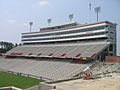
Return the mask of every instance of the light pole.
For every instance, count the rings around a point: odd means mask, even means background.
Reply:
[[[33,23],[34,22],[29,22],[30,28],[30,33],[32,28]]]
[[[73,14],[69,14],[69,17],[70,23],[73,19],[74,15]]]
[[[48,25],[50,26],[52,19],[50,17],[48,20],[47,18]]]
[[[97,23],[98,21],[98,15],[100,11],[101,7],[95,7],[95,11],[97,15]]]
[[[89,3],[89,7],[90,13],[90,24],[91,22],[91,13],[92,5],[93,4]]]

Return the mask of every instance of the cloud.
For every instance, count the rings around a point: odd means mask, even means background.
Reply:
[[[49,6],[51,4],[46,0],[42,0],[38,2],[38,5],[41,6]]]
[[[11,19],[7,21],[10,23],[15,23],[17,21],[13,19]]]

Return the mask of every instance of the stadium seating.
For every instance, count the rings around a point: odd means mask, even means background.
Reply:
[[[84,69],[90,65],[92,64],[72,64],[68,62],[63,62],[53,61],[37,60],[21,59],[6,59],[2,58],[4,59],[0,59],[0,69],[14,72],[26,74],[33,75],[37,77],[39,77],[46,78],[46,79],[54,81],[67,79],[71,78],[76,75],[80,73]]]
[[[41,60],[31,59],[11,59],[3,59],[5,58],[0,59],[0,69],[1,69],[14,72],[21,73],[28,75],[31,75],[36,77],[43,78],[47,80],[51,80],[54,81],[68,79],[72,78],[82,72],[85,68],[90,66],[92,65],[91,63],[85,64],[76,64],[68,62],[63,62],[59,60],[59,59],[63,58],[79,59],[79,61],[81,57],[84,58],[88,57],[92,57],[107,47],[110,43],[108,42],[90,42],[88,43],[79,43],[61,44],[55,44],[37,45],[24,45],[16,47],[6,53],[6,55],[19,55],[29,57],[52,57],[54,58],[54,62],[53,60],[46,60],[39,58]],[[58,60],[60,61],[58,62],[57,60]],[[60,58],[58,59],[56,58]]]
[[[65,58],[73,58],[88,57],[92,57],[96,52],[96,54],[100,51],[104,49],[104,48],[110,44],[109,42],[101,42],[97,43],[93,42],[91,43],[84,43],[80,44],[82,43],[70,44],[54,44],[50,45],[52,44],[46,45],[27,45],[19,46],[7,52],[8,55],[11,55],[11,53],[22,53],[23,57],[25,55],[29,56],[32,55],[38,57],[47,57],[51,56],[49,57]],[[79,57],[75,57],[79,54],[81,55]]]

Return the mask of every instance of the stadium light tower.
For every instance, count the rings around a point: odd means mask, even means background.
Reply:
[[[97,23],[98,21],[98,15],[100,12],[101,7],[95,7],[95,11],[97,15]]]
[[[48,25],[50,26],[52,19],[50,17],[48,20],[47,18]]]
[[[74,15],[73,14],[69,14],[69,17],[70,23],[73,19]]]
[[[93,4],[89,3],[89,7],[90,13],[90,23],[91,21],[91,13],[92,5]]]
[[[34,22],[29,22],[30,28],[30,33],[32,28],[33,23]]]

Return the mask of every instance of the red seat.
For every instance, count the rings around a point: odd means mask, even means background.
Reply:
[[[82,55],[80,53],[75,56],[76,57],[80,57]]]
[[[16,55],[14,56],[18,55],[22,55],[23,53],[14,52],[9,55]]]
[[[47,56],[52,56],[54,54],[52,53]]]
[[[66,54],[65,53],[60,56],[63,57],[66,55]]]

